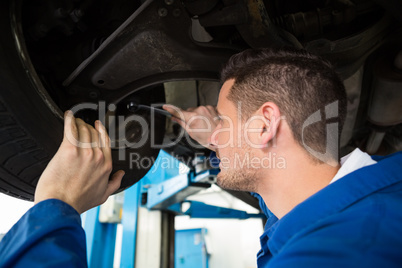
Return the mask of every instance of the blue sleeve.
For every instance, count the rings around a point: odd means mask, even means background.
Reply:
[[[81,220],[80,216],[76,210],[67,204],[59,200],[53,199],[40,202],[30,209],[12,228],[3,238],[0,244],[0,267],[28,267],[32,268],[37,267],[87,267],[85,234],[81,224]]]

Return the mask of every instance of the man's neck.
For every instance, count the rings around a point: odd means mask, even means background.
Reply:
[[[296,206],[308,198],[328,185],[339,169],[341,165],[333,166],[324,163],[320,164],[315,163],[308,157],[307,153],[302,148],[296,149],[288,146],[275,154],[284,158],[286,162],[286,168],[277,168],[267,169],[260,182],[262,183],[258,186],[258,191],[261,196],[272,213],[279,219],[288,213]]]

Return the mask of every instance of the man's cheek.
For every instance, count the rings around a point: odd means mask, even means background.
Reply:
[[[220,163],[219,167],[222,169],[228,169],[230,168],[230,164],[231,162],[229,158],[227,157],[221,157],[220,159]]]
[[[222,148],[233,147],[234,145],[233,140],[234,142],[233,135],[233,125],[228,125],[230,126],[223,126],[212,134],[211,140],[216,140],[218,144],[217,145],[217,149]]]

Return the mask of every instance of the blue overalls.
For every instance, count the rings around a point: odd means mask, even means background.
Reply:
[[[264,234],[260,237],[261,249],[257,256],[258,267],[295,267],[299,268],[308,267],[335,267],[339,268],[354,267],[374,267],[379,268],[402,267],[402,153],[400,152],[387,157],[373,157],[378,163],[355,171],[329,185],[300,204],[278,221],[274,215],[269,218],[265,227]]]

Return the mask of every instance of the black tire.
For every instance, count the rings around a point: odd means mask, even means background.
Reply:
[[[26,200],[33,200],[33,196],[37,182],[42,172],[56,151],[62,139],[63,131],[63,122],[50,108],[40,96],[30,80],[20,58],[12,33],[10,15],[10,6],[8,1],[0,1],[0,30],[1,34],[0,43],[0,191],[7,194]]]
[[[21,26],[13,11],[19,9],[15,5],[16,0],[0,1],[0,138],[0,192],[25,200],[33,200],[35,188],[42,172],[57,150],[63,138],[63,121],[62,112],[54,103],[44,88],[40,89],[37,82],[31,82],[36,79],[40,81],[30,61],[24,60],[29,57],[27,52],[24,48],[25,44],[21,39],[19,44],[15,38],[16,25]],[[115,171],[122,168],[126,172],[118,192],[126,189],[135,183],[145,175],[150,168],[130,168],[127,160],[119,160],[117,150],[112,150]],[[150,143],[146,143],[142,148],[124,150],[128,160],[132,152],[154,158],[158,155],[159,149],[151,147]],[[155,87],[151,93],[142,92],[149,95],[146,99],[151,103],[157,103],[164,102],[164,94],[163,87]],[[165,118],[156,118],[155,123],[160,127],[155,140],[157,144],[161,144],[164,134]]]

